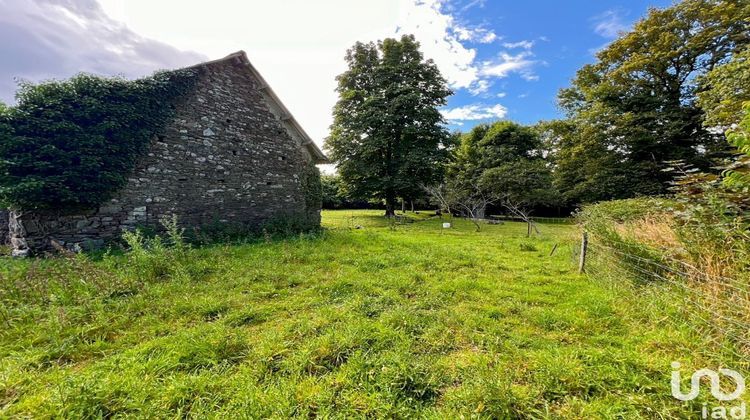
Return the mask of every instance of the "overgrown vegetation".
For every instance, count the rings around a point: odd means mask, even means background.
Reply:
[[[17,93],[17,105],[0,110],[0,206],[20,210],[54,209],[59,210],[93,207],[103,202],[125,184],[128,174],[153,137],[162,129],[174,112],[171,104],[192,88],[196,74],[192,69],[157,73],[150,77],[132,81],[119,78],[103,78],[91,75],[81,74],[65,81],[52,81],[39,84],[23,83]]]
[[[310,219],[309,223],[313,226],[318,226],[319,224],[317,218],[319,209],[321,209],[323,200],[323,194],[321,180],[321,175],[319,170],[314,164],[310,163],[306,164],[301,174],[301,183],[304,196],[304,200],[306,216]]]
[[[147,239],[136,234],[127,235],[132,252],[95,259],[7,260],[0,267],[2,313],[0,335],[0,417],[108,417],[112,416],[187,417],[410,417],[457,418],[467,413],[486,418],[531,417],[580,418],[682,417],[698,413],[705,396],[686,404],[676,404],[669,391],[670,361],[681,360],[686,368],[725,365],[742,368],[743,363],[708,355],[706,339],[684,324],[675,328],[662,320],[683,314],[669,311],[659,294],[645,296],[627,285],[606,284],[577,274],[572,259],[571,226],[544,225],[540,237],[526,238],[524,224],[488,225],[477,234],[468,221],[454,220],[454,229],[442,229],[440,218],[393,226],[377,211],[324,212],[325,234],[241,245],[192,248],[183,243],[176,227],[164,239]]]
[[[589,273],[598,280],[627,281],[645,288],[646,293],[658,293],[675,311],[680,311],[691,326],[705,336],[713,338],[712,350],[726,354],[731,353],[750,354],[750,335],[748,331],[750,307],[748,296],[750,280],[747,268],[749,244],[747,219],[718,210],[723,206],[718,200],[713,207],[703,208],[688,206],[678,200],[632,199],[608,202],[586,207],[579,216],[584,228],[590,233],[589,260]]]

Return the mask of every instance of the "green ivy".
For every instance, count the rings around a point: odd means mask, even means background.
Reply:
[[[17,106],[0,108],[0,206],[21,210],[41,210],[45,209],[70,210],[95,207],[111,197],[124,186],[139,157],[147,150],[151,139],[161,131],[173,116],[176,101],[193,88],[197,75],[196,70],[180,70],[157,73],[150,77],[131,81],[120,78],[104,78],[82,73],[66,81],[51,81],[38,84],[23,83],[17,93]]]
[[[314,164],[310,163],[311,164],[306,164],[302,173],[301,183],[305,201],[305,208],[308,214],[317,214],[317,212],[322,206],[323,195],[320,171]]]

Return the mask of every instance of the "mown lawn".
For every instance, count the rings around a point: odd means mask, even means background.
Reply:
[[[373,211],[324,211],[325,233],[280,240],[206,247],[153,257],[148,252],[103,258],[37,262],[0,259],[3,285],[0,342],[0,417],[57,416],[69,418],[111,416],[181,417],[387,417],[470,418],[544,417],[595,418],[673,417],[699,413],[701,399],[687,406],[670,397],[670,362],[680,360],[686,368],[716,366],[701,351],[701,342],[690,327],[671,324],[652,295],[577,274],[572,254],[575,226],[541,225],[542,236],[525,239],[526,227],[521,224],[486,225],[477,233],[469,222],[457,220],[453,229],[441,229],[441,220],[422,214],[409,216],[415,223],[390,224]]]

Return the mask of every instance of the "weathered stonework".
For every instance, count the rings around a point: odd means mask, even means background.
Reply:
[[[243,51],[219,60],[197,65],[198,78],[195,88],[176,107],[174,119],[159,136],[153,139],[150,149],[141,159],[129,177],[127,185],[113,199],[90,211],[67,214],[62,212],[10,213],[10,236],[14,254],[21,255],[63,247],[73,250],[97,247],[109,240],[119,238],[123,231],[146,225],[159,230],[161,218],[175,214],[183,227],[198,227],[220,223],[257,226],[279,217],[303,218],[316,224],[320,221],[320,208],[307,208],[301,179],[306,166],[327,162],[325,157],[300,127],[248,60]]]

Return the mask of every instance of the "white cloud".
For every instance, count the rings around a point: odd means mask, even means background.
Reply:
[[[402,2],[401,12],[398,18],[398,34],[413,34],[421,43],[423,52],[426,57],[434,60],[449,83],[454,89],[469,88],[478,78],[478,70],[474,64],[476,56],[476,50],[465,46],[462,42],[468,40],[460,38],[471,35],[461,33],[462,26],[457,24],[452,15],[441,12],[442,0],[423,0],[418,2],[406,1]]]
[[[461,14],[449,0],[328,0],[321,2],[302,0],[269,1],[265,0],[214,0],[207,2],[171,0],[0,0],[0,37],[14,42],[0,43],[0,98],[8,98],[15,89],[14,76],[37,80],[53,77],[67,77],[81,70],[108,75],[122,74],[128,77],[138,77],[162,68],[176,68],[209,59],[221,58],[232,52],[244,50],[304,128],[320,145],[332,121],[331,110],[337,99],[335,77],[346,69],[344,54],[356,41],[366,41],[404,34],[415,34],[426,58],[433,59],[453,90],[464,89],[475,95],[485,94],[495,80],[514,73],[526,78],[533,78],[534,55],[527,49],[520,54],[503,53],[495,60],[480,62],[473,44],[497,42],[501,37],[485,27],[459,22],[453,13]],[[485,0],[476,0],[466,7],[482,7]],[[495,117],[506,108],[498,106],[492,107]]]
[[[500,53],[498,59],[494,61],[486,61],[482,63],[482,67],[479,73],[483,76],[487,76],[501,78],[507,77],[510,73],[520,73],[523,75],[529,75],[533,76],[531,69],[536,62],[532,59],[533,54],[527,51],[525,51],[514,55],[504,52]]]
[[[499,98],[502,98],[508,95],[506,94],[508,93],[502,92],[499,93],[498,92],[496,96]]]
[[[180,50],[163,42],[144,37],[134,32],[120,22],[111,19],[94,0],[54,0],[14,1],[0,0],[0,36],[4,41],[0,45],[0,99],[12,104],[16,87],[15,79],[24,79],[34,82],[54,78],[66,78],[80,72],[131,77],[144,76],[158,69],[182,67],[206,60],[206,55]]]
[[[484,43],[491,43],[495,41],[496,40],[501,39],[493,32],[487,32],[480,38],[479,42]]]
[[[606,38],[614,38],[618,37],[619,33],[629,30],[629,26],[623,22],[623,17],[620,11],[616,10],[609,10],[592,18],[594,22],[594,32],[599,35]]]
[[[494,32],[481,27],[473,28],[469,28],[457,25],[454,25],[452,29],[460,41],[468,41],[488,44],[500,39]]]
[[[512,43],[510,42],[503,43],[504,47],[509,49],[522,48],[527,50],[531,49],[534,45],[534,41],[527,40],[523,40],[521,41]]]
[[[455,123],[462,121],[492,119],[503,119],[507,113],[507,109],[503,105],[497,104],[493,106],[488,106],[476,104],[472,104],[455,108],[442,110],[441,112],[446,120]]]
[[[487,92],[492,83],[488,80],[484,79],[480,79],[475,83],[468,89],[471,94],[475,96],[480,95]]]
[[[487,0],[474,0],[462,7],[461,11],[463,12],[468,10],[476,6],[480,8],[484,8],[485,5]]]

